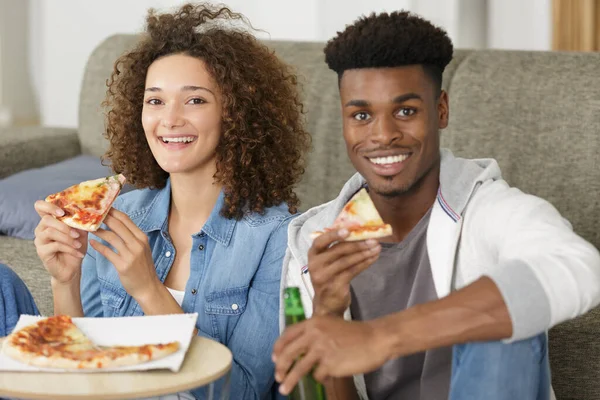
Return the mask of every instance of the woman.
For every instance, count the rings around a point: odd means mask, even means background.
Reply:
[[[36,251],[52,277],[55,314],[95,317],[131,316],[198,312],[197,333],[219,341],[231,349],[234,360],[231,378],[231,397],[242,399],[267,399],[274,381],[270,351],[278,333],[278,312],[281,264],[286,247],[287,226],[299,202],[292,189],[303,172],[302,158],[309,140],[302,124],[302,109],[292,71],[252,36],[244,31],[224,27],[224,23],[244,21],[243,17],[225,8],[185,5],[173,14],[148,14],[146,33],[136,48],[119,58],[107,87],[107,137],[111,145],[106,155],[115,173],[121,173],[139,189],[119,197],[105,220],[105,227],[92,234],[70,228],[53,217],[63,211],[43,200],[34,205],[42,219],[36,230]],[[203,389],[192,391],[196,399],[205,396]]]

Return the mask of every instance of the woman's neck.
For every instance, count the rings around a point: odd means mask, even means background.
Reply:
[[[174,222],[179,226],[193,233],[199,232],[207,221],[218,199],[222,186],[214,182],[214,173],[200,175],[194,174],[173,174],[170,176],[171,184],[171,205],[169,214],[170,224]]]

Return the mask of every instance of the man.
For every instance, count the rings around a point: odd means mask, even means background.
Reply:
[[[494,159],[464,160],[440,148],[440,131],[447,126],[449,115],[448,94],[441,90],[442,72],[452,58],[453,47],[445,32],[420,18],[404,11],[361,18],[330,41],[325,48],[326,62],[338,74],[344,133],[348,154],[358,173],[349,180],[336,200],[310,210],[290,223],[287,255],[284,264],[285,286],[300,286],[309,321],[287,329],[275,346],[276,378],[283,394],[290,392],[300,377],[313,370],[315,378],[326,382],[330,398],[411,399],[549,399],[551,387],[545,334],[550,327],[588,311],[600,302],[600,256],[595,248],[578,236],[550,203],[507,186]],[[385,222],[393,227],[393,235],[380,241],[344,242],[347,230],[332,231],[310,241],[310,233],[330,226],[349,199],[364,186]]]

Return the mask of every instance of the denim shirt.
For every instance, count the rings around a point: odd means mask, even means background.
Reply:
[[[274,366],[271,360],[272,347],[278,335],[278,316],[281,267],[287,244],[287,227],[292,217],[285,204],[266,209],[264,214],[250,213],[238,220],[224,218],[219,213],[225,201],[223,191],[202,230],[192,236],[193,245],[191,253],[189,278],[186,284],[182,308],[185,313],[198,313],[197,328],[200,335],[216,340],[231,349],[234,359],[231,374],[231,397],[238,399],[267,399],[274,383]],[[147,234],[157,274],[163,283],[177,254],[168,233],[168,216],[170,205],[170,181],[165,188],[158,190],[137,190],[120,196],[112,206],[127,214],[136,225]],[[142,308],[123,288],[116,270],[108,260],[89,246],[82,265],[81,296],[85,317],[143,316]],[[192,392],[199,399],[206,398],[207,390],[197,389]],[[98,237],[90,237],[103,243]]]

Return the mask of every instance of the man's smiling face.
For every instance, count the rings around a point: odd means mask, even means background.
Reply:
[[[439,92],[433,81],[426,73],[422,66],[412,65],[403,67],[352,69],[344,72],[340,81],[340,93],[342,105],[343,128],[348,154],[356,170],[366,179],[370,189],[376,193],[388,197],[397,196],[408,192],[426,176],[433,171],[439,162],[439,130],[447,127],[448,117],[448,100],[445,92]]]

